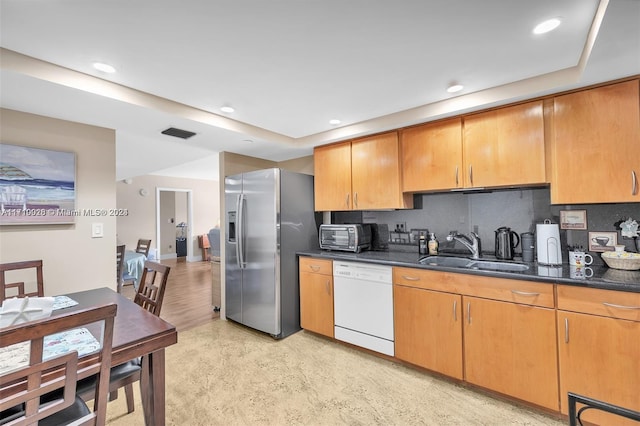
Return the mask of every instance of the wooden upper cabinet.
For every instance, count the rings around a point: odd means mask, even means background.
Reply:
[[[493,110],[464,117],[459,117],[405,129],[401,132],[403,167],[403,192],[416,192],[481,187],[497,187],[541,184],[546,183],[543,101],[529,103]]]
[[[401,208],[412,208],[412,196],[403,194],[401,187],[401,176],[399,145],[397,131],[338,144],[318,147],[314,150],[315,196],[315,211],[322,211],[367,210]]]
[[[382,134],[353,141],[351,146],[352,176],[353,209],[360,210],[398,208],[412,208],[412,197],[403,196],[401,185],[401,172],[398,133],[394,132]]]
[[[623,202],[640,202],[640,89],[638,80],[629,81],[554,97],[551,154],[552,169],[551,184],[551,200],[553,204],[598,203]]]
[[[352,209],[351,186],[351,142],[337,144],[317,147],[314,151],[314,189],[315,211],[340,211]]]
[[[432,123],[401,130],[401,141],[403,176],[403,192],[413,192],[443,190],[462,187],[462,121],[460,117]]]
[[[546,183],[543,101],[535,101],[527,103],[493,110],[464,117],[463,150],[464,166],[463,173],[465,187],[492,187],[539,184]]]

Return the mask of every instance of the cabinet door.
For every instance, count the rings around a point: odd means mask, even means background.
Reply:
[[[460,117],[419,126],[403,130],[401,134],[401,141],[403,176],[403,191],[410,192],[450,189],[462,187],[462,126]]]
[[[465,377],[468,382],[536,404],[557,411],[559,408],[555,313],[554,309],[543,308],[464,296],[463,300],[464,310],[464,341]]]
[[[300,320],[302,328],[308,330],[334,338],[333,284],[332,276],[300,271]]]
[[[551,199],[553,204],[629,202],[640,202],[640,120],[640,100],[638,79],[621,83],[554,97],[553,131],[554,135],[551,156],[552,165],[551,188]]]
[[[461,296],[452,294],[394,285],[394,312],[395,356],[400,359],[458,379],[462,380],[462,329]]]
[[[567,414],[567,392],[572,392],[640,412],[640,322],[631,321],[562,311],[558,311],[561,412]],[[625,422],[619,417],[588,410],[580,417],[584,420],[603,425],[637,425],[637,422]]]
[[[315,211],[338,211],[351,210],[353,206],[351,196],[351,142],[314,148],[314,189]]]
[[[392,132],[362,139],[352,142],[351,151],[352,166],[351,170],[352,178],[353,208],[357,210],[375,209],[406,208],[412,207],[412,198],[408,197],[409,201],[405,203],[401,188],[401,177],[399,147],[397,132]]]
[[[463,142],[465,166],[464,171],[466,187],[492,187],[546,183],[543,108],[542,100],[503,108],[464,117],[464,138]]]

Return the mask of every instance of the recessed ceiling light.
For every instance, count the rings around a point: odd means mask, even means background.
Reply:
[[[93,67],[97,70],[107,73],[113,73],[116,71],[114,67],[108,64],[103,63],[99,62],[95,62],[94,64],[93,62]]]
[[[535,26],[533,30],[534,35],[535,34],[543,34],[551,31],[555,29],[561,24],[561,20],[558,18],[553,18],[542,22]]]
[[[461,91],[464,87],[463,85],[457,84],[452,84],[447,88],[447,92],[451,93],[455,93]]]
[[[339,125],[341,122],[341,120],[335,119],[331,119],[329,122],[329,124],[334,125]]]
[[[222,112],[228,113],[232,113],[236,110],[233,107],[229,106],[223,106],[220,108]]]

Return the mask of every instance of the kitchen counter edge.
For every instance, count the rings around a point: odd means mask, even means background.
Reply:
[[[419,263],[420,256],[415,253],[387,251],[366,251],[359,253],[331,251],[317,249],[297,252],[298,256],[321,258],[327,259],[380,264],[392,266],[444,271],[471,275],[486,276],[498,278],[515,279],[556,284],[573,285],[592,288],[640,293],[640,271],[630,271],[613,269],[605,266],[596,266],[590,267],[594,273],[592,277],[580,279],[572,278],[570,268],[568,264],[556,267],[544,266],[537,263],[526,263],[529,267],[528,271],[517,272],[491,271],[429,265],[424,265]]]

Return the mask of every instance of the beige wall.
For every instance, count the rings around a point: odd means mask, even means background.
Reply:
[[[156,188],[182,190],[190,190],[192,195],[193,217],[192,231],[194,236],[189,243],[189,261],[196,261],[201,259],[201,251],[198,247],[197,236],[206,233],[216,225],[219,219],[220,205],[219,185],[217,181],[146,175],[132,178],[132,184],[127,184],[121,181],[116,183],[118,208],[128,210],[128,216],[119,217],[117,223],[117,233],[118,240],[129,248],[134,248],[139,238],[152,239],[152,248],[157,248],[158,244],[156,236]],[[140,189],[145,189],[149,193],[145,196],[140,195]],[[173,229],[173,238],[175,244],[175,223]]]
[[[116,288],[115,273],[116,219],[113,215],[98,218],[79,215],[73,225],[28,225],[0,227],[0,262],[7,262],[42,259],[46,296],[102,287]],[[76,209],[114,209],[116,205],[115,164],[115,134],[113,130],[44,117],[5,109],[0,109],[0,139],[3,143],[76,153]],[[92,223],[103,223],[104,238],[91,238]]]

